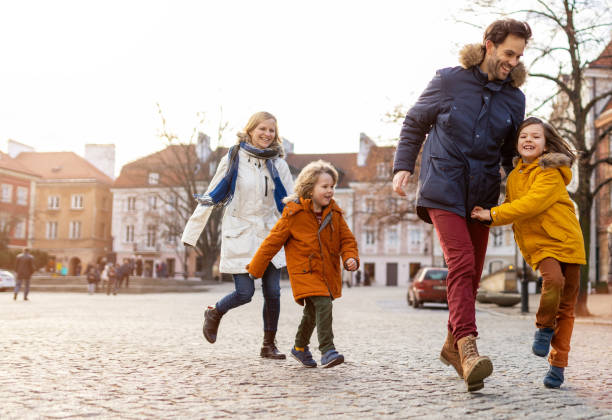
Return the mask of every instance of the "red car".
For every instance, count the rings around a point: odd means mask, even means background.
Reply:
[[[419,270],[413,278],[408,287],[407,299],[409,304],[415,308],[422,307],[423,303],[427,302],[447,304],[447,293],[446,280],[448,272],[448,268],[436,267],[424,267]]]

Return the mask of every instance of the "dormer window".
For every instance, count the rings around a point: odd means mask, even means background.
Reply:
[[[151,185],[157,185],[159,182],[159,173],[154,172],[150,172],[148,176],[148,183]]]

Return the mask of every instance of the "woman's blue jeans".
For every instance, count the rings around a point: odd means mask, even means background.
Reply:
[[[270,262],[262,278],[262,287],[264,299],[263,314],[264,331],[277,331],[278,322],[280,310],[280,271]],[[242,273],[238,274],[233,274],[235,285],[235,290],[218,301],[215,306],[219,313],[224,314],[231,309],[250,302],[254,294],[255,288],[255,284],[254,280],[250,278],[248,273]]]

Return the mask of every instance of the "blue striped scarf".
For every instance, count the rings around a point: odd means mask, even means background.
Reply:
[[[259,149],[245,142],[240,142],[239,145],[235,145],[230,148],[228,152],[228,168],[225,175],[210,193],[200,194],[193,195],[200,204],[205,206],[226,207],[231,201],[234,194],[239,164],[239,148],[243,149],[249,153],[259,158],[265,159],[266,166],[271,175],[275,186],[274,193],[274,198],[278,210],[281,214],[285,205],[282,201],[287,195],[286,189],[283,185],[278,172],[273,162],[274,158],[279,156],[279,149],[275,148]]]

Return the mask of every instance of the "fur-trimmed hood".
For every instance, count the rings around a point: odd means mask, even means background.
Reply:
[[[462,67],[466,69],[479,65],[483,61],[485,53],[482,44],[467,44],[459,51],[459,60]],[[524,84],[527,76],[527,71],[523,63],[519,61],[519,64],[511,71],[510,76],[512,80],[511,84],[513,87],[518,88]]]
[[[571,166],[571,159],[567,155],[560,153],[544,153],[538,158],[537,164],[542,170],[551,169],[559,169],[566,185],[570,183],[572,177]],[[520,166],[519,170],[532,164],[523,163],[521,157],[515,157],[513,160],[513,164],[516,168]]]

